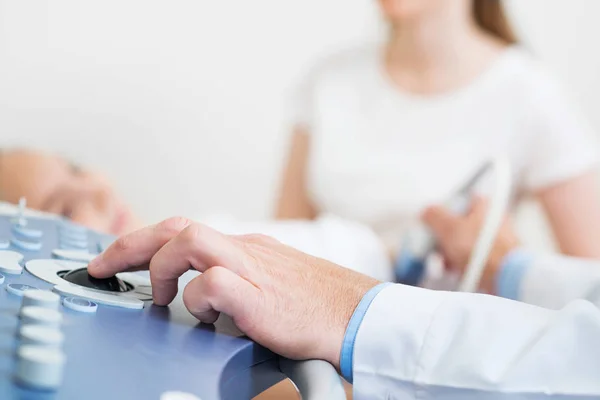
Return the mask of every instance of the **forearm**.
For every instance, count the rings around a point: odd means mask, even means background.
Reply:
[[[397,285],[384,288],[374,299],[363,317],[354,340],[352,369],[350,374],[341,367],[347,379],[354,379],[355,399],[383,398],[390,393],[406,393],[408,397],[426,396],[441,387],[488,391],[600,395],[600,382],[597,378],[597,372],[600,368],[600,311],[585,302],[574,303],[560,311],[552,311],[487,295],[439,292]],[[346,341],[345,351],[349,352]]]
[[[286,192],[281,197],[278,202],[275,214],[275,218],[279,220],[311,220],[317,217],[317,212],[308,199],[301,193],[290,191],[286,191],[285,186],[281,192]]]
[[[594,169],[577,177],[565,181],[539,191],[537,196],[547,215],[558,245],[563,254],[585,258],[600,259],[600,248],[598,244],[600,237],[600,189],[598,183],[598,174]]]
[[[284,171],[276,212],[276,219],[314,219],[317,215],[317,211],[309,196],[307,189],[306,174],[310,148],[310,136],[305,130],[298,128],[294,133],[292,138],[291,149]]]

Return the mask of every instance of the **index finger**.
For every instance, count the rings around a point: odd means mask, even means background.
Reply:
[[[152,225],[124,236],[120,238],[88,265],[88,272],[93,276],[97,278],[106,278],[111,277],[120,272],[131,270],[139,270],[141,265],[147,267],[154,254],[170,240],[177,235],[193,222],[189,220],[181,217],[175,217],[164,221],[158,224]]]
[[[161,248],[152,258],[150,262],[150,277],[153,290],[153,297],[156,305],[168,305],[176,295],[178,290],[178,280],[191,267],[203,273],[215,266],[222,267],[247,280],[253,274],[248,268],[246,260],[247,251],[241,248],[238,243],[231,238],[201,224],[191,224]]]

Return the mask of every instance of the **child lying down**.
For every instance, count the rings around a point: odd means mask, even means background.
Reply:
[[[16,204],[21,197],[27,197],[28,208],[62,215],[98,231],[119,235],[132,231],[142,226],[132,209],[123,201],[103,175],[76,166],[56,155],[28,150],[3,151],[0,155],[0,201]],[[223,232],[230,234],[259,233],[274,237],[284,243],[305,252],[385,281],[392,279],[391,262],[383,245],[375,234],[366,226],[331,215],[324,215],[313,221],[239,221],[232,218],[213,217],[197,219]]]

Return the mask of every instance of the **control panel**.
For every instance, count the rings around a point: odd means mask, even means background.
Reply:
[[[286,377],[280,372],[278,357],[242,335],[229,318],[223,315],[215,325],[200,324],[184,307],[180,296],[167,308],[152,305],[152,289],[146,272],[123,273],[108,279],[96,279],[87,273],[87,263],[115,239],[53,215],[31,214],[22,202],[19,207],[0,206],[0,400],[28,399],[85,400],[124,399],[244,399],[251,398]],[[181,287],[196,275],[190,272],[180,280]]]

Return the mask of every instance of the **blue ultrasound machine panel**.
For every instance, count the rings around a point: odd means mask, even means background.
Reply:
[[[251,398],[284,378],[278,367],[278,359],[274,354],[243,336],[228,318],[223,316],[215,325],[202,325],[188,313],[179,296],[170,307],[155,307],[151,301],[151,288],[146,273],[125,273],[108,280],[95,280],[87,275],[86,263],[112,241],[111,237],[94,232],[59,218],[42,216],[31,217],[18,214],[0,214],[0,399],[62,400],[149,399],[244,399]]]

